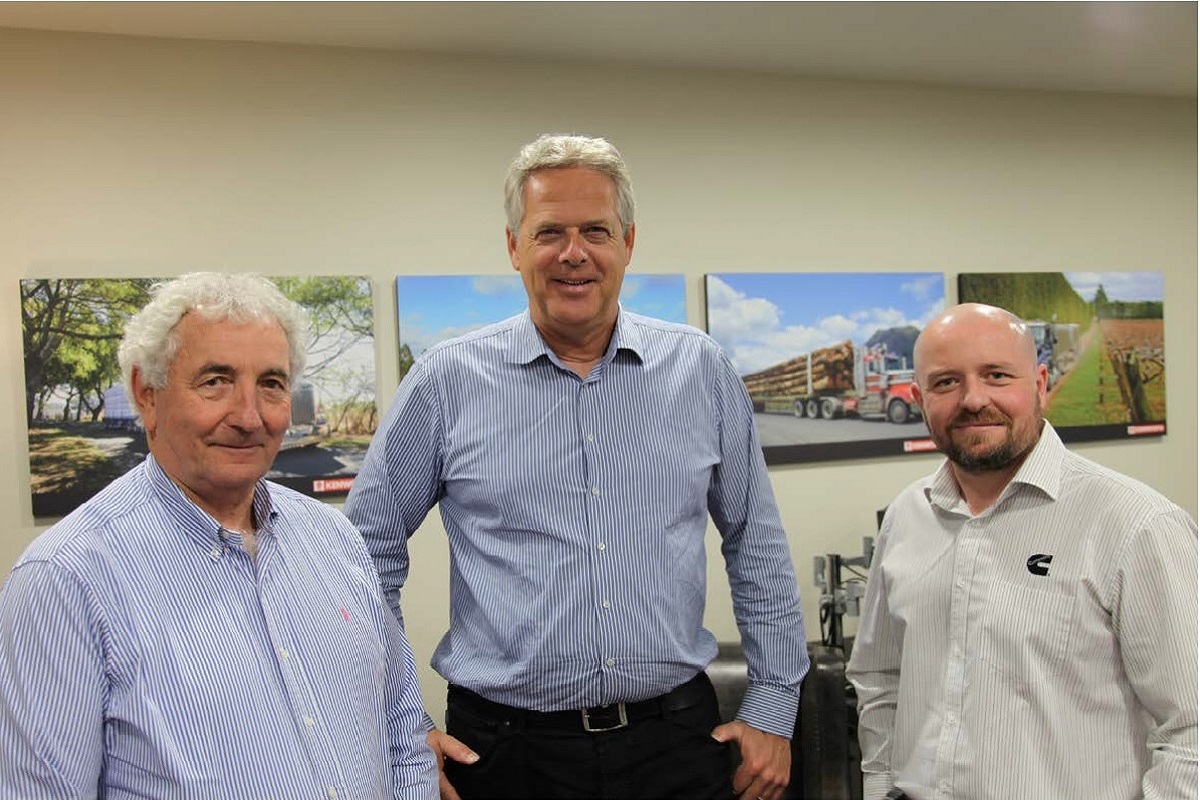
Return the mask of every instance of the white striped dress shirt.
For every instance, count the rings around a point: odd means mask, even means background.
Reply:
[[[719,531],[751,680],[739,717],[757,728],[791,737],[801,679],[809,667],[798,587],[744,386],[715,342],[697,329],[621,312],[608,351],[585,380],[562,365],[538,334],[527,313],[433,347],[419,359],[402,382],[346,503],[346,513],[364,534],[392,603],[409,572],[407,541],[436,502],[448,535],[451,559],[451,623],[432,661],[444,678],[497,702],[534,710],[572,709],[657,696],[692,678],[716,656],[716,640],[702,625],[706,594],[705,531],[710,513]]]
[[[437,770],[424,740],[423,716],[412,658],[399,625],[383,603],[372,562],[354,528],[336,510],[265,480],[256,487],[254,505],[259,541],[257,561],[251,561],[235,536],[190,502],[150,457],[36,539],[19,559],[0,593],[0,798],[206,799],[327,798],[430,800],[437,797]]]
[[[858,693],[866,800],[878,800],[893,782],[917,800],[1115,800],[1196,798],[1197,784],[1197,527],[1185,512],[1148,487],[1067,450],[1050,424],[1045,422],[1040,440],[994,506],[972,516],[947,466],[905,490],[889,508],[879,536],[862,618],[848,671]]]

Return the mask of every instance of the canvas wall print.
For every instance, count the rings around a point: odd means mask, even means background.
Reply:
[[[33,514],[38,517],[59,516],[68,513],[143,459],[148,452],[144,432],[124,389],[116,353],[126,320],[147,302],[154,279],[25,279],[21,283],[24,360]],[[378,421],[375,399],[373,312],[370,282],[366,277],[271,277],[284,293],[307,309],[313,323],[307,344],[308,362],[304,375],[292,386],[292,422],[268,478],[314,496],[345,494],[356,475]]]
[[[1006,308],[1028,322],[1037,343],[1039,362],[1047,366],[1049,396],[1044,413],[1066,442],[1166,434],[1166,367],[1164,341],[1164,273],[1153,271],[1123,272],[1020,272],[960,274],[959,279],[959,302],[981,302]]]
[[[944,277],[940,272],[785,273],[718,273],[706,275],[707,331],[720,343],[741,376],[754,406],[756,425],[767,463],[774,464],[923,452],[934,448],[912,393],[912,356],[915,339],[923,325],[945,307]]]
[[[400,275],[396,281],[398,340],[400,344],[400,379],[404,377],[416,357],[436,343],[521,313],[529,306],[520,274],[513,272],[499,275]],[[625,273],[619,301],[624,309],[644,315],[686,324],[686,289],[683,274],[655,274]]]

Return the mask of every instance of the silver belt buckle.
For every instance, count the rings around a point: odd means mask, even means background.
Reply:
[[[581,714],[583,727],[586,732],[603,732],[617,730],[627,727],[629,723],[626,710],[626,705],[623,701],[616,704],[618,713],[618,721],[616,724],[602,727],[594,727],[589,716],[589,710],[585,708],[581,710]]]

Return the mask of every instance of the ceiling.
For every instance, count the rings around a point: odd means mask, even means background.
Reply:
[[[982,87],[1080,91],[1197,97],[1197,2],[0,2],[0,27],[164,37],[380,48],[422,53],[635,64],[668,67],[748,70],[813,77],[915,82]]]

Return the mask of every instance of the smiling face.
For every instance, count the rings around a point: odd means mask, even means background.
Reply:
[[[131,384],[147,433],[151,453],[170,478],[204,509],[222,521],[228,511],[251,502],[255,483],[269,471],[291,418],[288,340],[278,323],[210,321],[192,312],[184,315],[173,331],[180,343],[163,389],[150,388],[135,366]]]
[[[524,216],[517,231],[507,231],[508,252],[514,269],[520,272],[528,296],[531,318],[550,346],[576,347],[602,341],[605,345],[617,319],[619,294],[625,269],[631,258],[634,240],[633,228],[623,235],[617,212],[617,193],[612,179],[596,170],[574,167],[541,170],[530,175],[524,187]]]
[[[935,444],[959,470],[969,473],[1014,473],[1040,437],[1046,396],[1046,367],[1037,363],[1036,347],[1017,319],[1000,309],[973,304],[954,307],[926,327],[918,339],[914,355],[916,370],[916,395]]]

